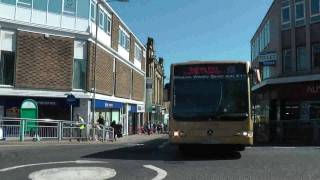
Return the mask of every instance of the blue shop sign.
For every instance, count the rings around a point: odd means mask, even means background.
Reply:
[[[128,105],[130,106],[129,112],[134,113],[138,112],[137,111],[137,105],[133,104]]]
[[[123,107],[123,103],[117,102],[108,101],[104,100],[95,100],[95,108],[98,109],[121,109]]]
[[[276,64],[276,60],[270,60],[268,61],[263,61],[262,64],[264,66],[275,66]]]

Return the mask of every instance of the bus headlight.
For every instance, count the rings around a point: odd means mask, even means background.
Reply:
[[[253,137],[253,131],[244,131],[237,133],[236,136],[240,136],[249,137],[249,138]]]
[[[179,137],[179,131],[174,131],[173,136],[175,137]]]

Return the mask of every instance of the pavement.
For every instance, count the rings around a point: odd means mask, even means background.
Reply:
[[[282,147],[278,146],[254,147],[247,147],[246,151],[238,152],[215,152],[205,148],[196,148],[194,152],[183,154],[179,152],[176,146],[168,144],[167,135],[137,135],[125,137],[114,143],[98,143],[94,144],[86,143],[63,144],[57,145],[48,143],[38,146],[31,144],[26,144],[22,146],[12,145],[6,145],[0,146],[0,180],[23,179],[66,179],[70,180],[75,179],[92,179],[139,180],[159,180],[163,179],[174,180],[191,180],[195,179],[199,180],[226,179],[254,180],[258,179],[277,180],[287,179],[292,180],[309,179],[307,180],[320,179],[320,147]]]

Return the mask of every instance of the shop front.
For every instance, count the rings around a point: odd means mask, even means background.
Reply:
[[[60,98],[28,97],[20,97],[2,96],[0,102],[0,116],[6,117],[19,118],[20,116],[20,108],[23,101],[27,99],[31,99],[35,100],[38,106],[39,110],[39,114],[38,118],[41,119],[46,119],[65,120],[69,120],[70,118],[70,108],[66,101],[66,98]],[[74,107],[79,107],[79,99],[77,99],[77,101]]]
[[[301,140],[307,142],[312,142],[315,138],[317,127],[314,127],[320,119],[320,81],[308,81],[310,82],[292,83],[271,85],[267,87],[264,87],[254,92],[254,117],[253,117],[256,124],[255,132],[256,130],[255,139],[258,141],[278,141],[280,138],[282,141]]]
[[[123,126],[123,123],[121,119],[121,112],[124,106],[123,103],[110,101],[102,100],[95,100],[95,106],[96,110],[95,115],[95,119],[96,123],[99,118],[100,115],[105,121],[107,126],[110,126],[112,122],[115,122],[115,124],[122,124]]]

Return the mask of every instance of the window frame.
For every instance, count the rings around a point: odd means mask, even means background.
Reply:
[[[99,7],[99,12],[98,17],[99,15],[97,26],[98,24],[99,28],[102,28],[100,29],[104,30],[105,16],[106,15],[104,11],[100,8]]]
[[[314,45],[313,43],[311,47],[312,51],[311,49],[312,53],[312,65],[314,69],[320,69],[320,63],[319,61],[319,66],[315,66],[315,60],[314,53],[315,49],[314,51],[315,47],[316,47],[320,49],[320,43],[315,43]]]
[[[286,25],[291,23],[291,9],[290,5],[285,6],[281,7],[281,23],[282,25]],[[283,10],[286,9],[288,8],[289,9],[288,13],[289,11],[289,20],[288,21],[284,21]]]
[[[306,16],[305,1],[299,1],[301,2],[296,2],[295,5],[295,20],[296,22],[302,20],[304,20]],[[303,17],[299,18],[297,18],[297,6],[298,6],[301,5],[303,6]]]
[[[135,48],[134,59],[139,60],[137,61],[142,62],[143,55],[143,51],[141,47],[137,44],[135,42]],[[140,56],[139,54],[140,57],[139,59],[137,58],[136,57],[138,50],[140,53],[139,52]]]
[[[90,20],[94,22],[96,21],[96,4],[92,1],[91,0],[90,7]],[[93,14],[93,18],[92,16]]]
[[[29,4],[25,2],[21,2],[21,0],[16,0],[16,2],[17,6],[24,7],[32,7],[33,5],[33,0],[30,0],[30,4]]]
[[[292,49],[290,48],[286,49],[283,49],[282,56],[283,56],[282,59],[283,69],[283,73],[288,73],[292,72]],[[290,68],[288,71],[286,68],[286,63],[287,65],[285,57],[289,50],[290,54]]]
[[[108,35],[112,35],[111,34],[112,28],[111,30],[112,26],[112,18],[108,16],[110,15],[107,15],[107,19],[106,24],[107,22],[107,30],[106,30]]]
[[[299,63],[300,62],[301,65],[301,60],[299,62],[299,54],[299,49],[304,48],[305,52],[304,50],[305,54],[305,59],[302,61],[306,61],[304,62],[307,63],[308,60],[307,55],[306,46],[299,46],[297,47],[296,48],[296,62],[297,60],[296,65],[296,70],[299,72],[304,72],[309,70],[310,68],[310,64],[308,68],[307,65],[307,64],[304,65],[306,66],[301,66],[299,69]]]
[[[1,29],[0,27],[0,61],[3,61],[1,60],[2,58],[2,54],[5,52],[10,53],[14,53],[14,57],[13,62],[14,60],[13,67],[13,71],[12,84],[10,84],[0,83],[0,87],[13,87],[13,86],[15,82],[15,78],[16,74],[15,72],[16,56],[17,56],[16,52],[16,48],[17,47],[13,46],[12,50],[7,50],[3,49],[2,44],[2,32],[6,32],[10,34],[12,34],[12,44],[15,44],[16,42],[16,37],[17,39],[16,34],[17,36],[16,31],[8,29]]]
[[[76,16],[77,12],[77,3],[78,5],[77,1],[79,0],[74,0],[75,4],[74,12],[66,10],[65,9],[65,4],[67,0],[63,0],[62,3],[63,3],[62,6],[62,10],[63,14],[69,15]]]
[[[86,88],[87,87],[86,82],[86,78],[88,71],[87,72],[88,60],[88,54],[87,49],[88,45],[87,41],[83,40],[76,39],[75,41],[74,39],[74,51],[73,62],[72,85],[72,89],[75,90],[84,91]],[[84,82],[83,82],[79,84],[83,84],[83,87],[77,88],[73,87],[75,86],[75,68],[74,68],[76,61],[82,63],[84,63],[85,67],[85,73]],[[76,44],[82,44],[83,46],[83,57],[81,58],[77,57],[76,50]]]
[[[126,33],[124,29],[120,27],[119,30],[119,45],[123,48],[127,50],[129,53],[130,49],[130,38],[129,34]],[[122,42],[125,44],[120,43]]]
[[[311,0],[309,4],[310,8],[310,17],[315,17],[320,15],[320,0],[318,0],[318,13],[314,14],[312,14],[312,5],[311,1],[313,0]]]

